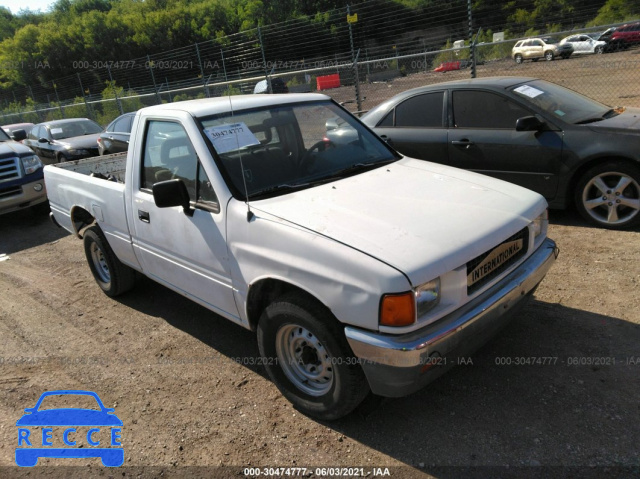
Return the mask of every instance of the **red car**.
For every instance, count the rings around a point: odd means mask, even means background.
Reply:
[[[640,22],[635,22],[637,23],[627,24],[618,28],[612,33],[610,41],[611,46],[615,49],[623,48],[627,48],[633,45],[640,44]]]

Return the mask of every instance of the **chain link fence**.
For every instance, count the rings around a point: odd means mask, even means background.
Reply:
[[[0,115],[2,124],[43,121],[62,118],[90,117],[104,126],[119,115],[146,106],[189,99],[253,93],[257,82],[280,78],[291,92],[323,91],[354,112],[362,112],[406,89],[443,81],[503,75],[543,78],[568,87],[609,105],[640,106],[640,49],[629,49],[606,54],[574,55],[566,60],[517,63],[511,57],[512,46],[521,38],[509,32],[508,25],[475,23],[471,2],[453,2],[447,11],[424,8],[418,11],[410,11],[390,2],[367,2],[309,17],[263,27],[157,54],[129,60],[115,59],[93,62],[78,59],[69,69],[73,74],[41,85],[18,88],[0,97]],[[582,25],[595,16],[595,11],[583,11],[573,14],[570,26]],[[602,32],[612,24],[588,29],[558,31],[552,34],[558,38],[581,32]]]

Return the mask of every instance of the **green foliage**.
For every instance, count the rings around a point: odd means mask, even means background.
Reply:
[[[106,87],[102,92],[102,99],[107,101],[101,102],[101,111],[97,113],[96,121],[102,125],[106,125],[121,114],[118,104],[118,101],[122,108],[123,112],[127,112],[136,111],[145,106],[138,96],[133,91],[125,91],[123,87],[117,86],[115,82],[107,81]]]
[[[588,23],[587,26],[595,26],[623,22],[629,20],[636,19],[640,14],[640,5],[636,2],[625,0],[609,0],[598,10],[598,14],[595,19]]]

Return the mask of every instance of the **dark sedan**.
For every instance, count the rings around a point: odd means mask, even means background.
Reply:
[[[556,84],[532,78],[510,77],[496,77],[435,84],[406,91],[377,106],[363,117],[362,121],[400,152],[412,157],[450,165],[490,175],[534,190],[545,196],[551,208],[565,208],[574,203],[582,215],[595,225],[613,229],[627,228],[640,224],[640,108],[611,108]]]
[[[118,117],[110,123],[102,134],[101,133],[97,140],[100,155],[123,152],[128,150],[132,121],[135,116],[135,112],[126,113]]]
[[[84,118],[74,118],[72,119],[56,120],[37,124],[31,129],[24,143],[33,149],[43,161],[50,160],[61,162],[95,156],[99,155],[97,139],[103,128],[94,121]]]

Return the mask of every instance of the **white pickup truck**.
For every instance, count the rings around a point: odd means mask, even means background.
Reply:
[[[490,339],[532,294],[558,255],[555,243],[547,237],[546,200],[529,190],[478,174],[401,156],[327,96],[316,94],[289,94],[205,99],[143,108],[134,118],[128,154],[46,166],[44,173],[54,222],[83,239],[87,260],[98,285],[111,297],[132,289],[137,271],[246,328],[256,330],[261,359],[274,383],[300,411],[320,419],[336,419],[351,412],[369,392],[394,398],[418,390]],[[349,135],[340,135],[335,126],[349,129]]]

